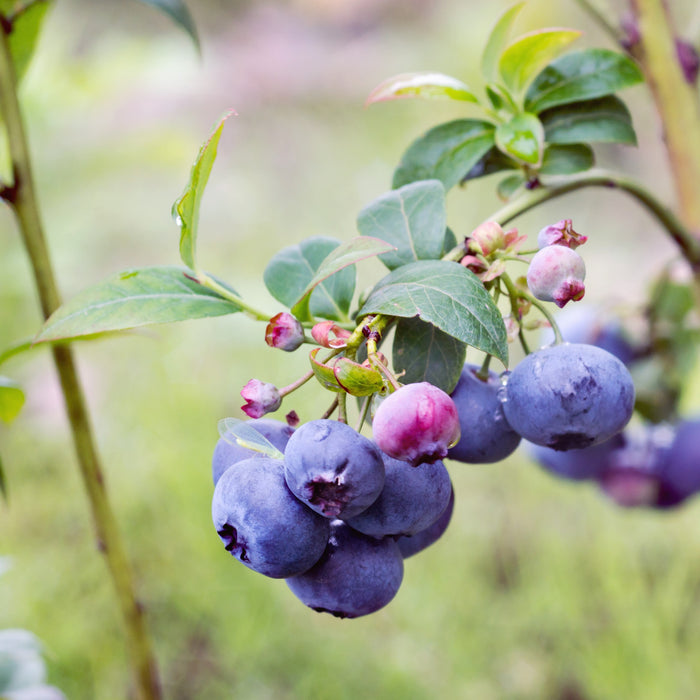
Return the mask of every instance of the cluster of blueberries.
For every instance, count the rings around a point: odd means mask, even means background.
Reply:
[[[454,494],[444,458],[470,463],[497,463],[515,450],[522,438],[557,455],[600,449],[622,431],[633,413],[634,391],[631,376],[621,360],[595,345],[563,343],[532,352],[505,376],[467,364],[451,396],[425,381],[401,386],[379,404],[373,416],[371,441],[343,422],[327,419],[312,420],[295,430],[280,421],[261,418],[247,421],[281,452],[279,459],[257,453],[223,436],[216,445],[212,462],[215,487],[212,504],[213,525],[228,551],[249,568],[274,578],[284,578],[292,591],[306,606],[341,617],[358,617],[380,609],[395,597],[403,577],[403,560],[433,544],[446,530],[453,510]]]

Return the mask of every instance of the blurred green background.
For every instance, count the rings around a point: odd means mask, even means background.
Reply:
[[[671,513],[629,512],[615,507],[591,486],[555,481],[519,453],[497,465],[449,465],[456,491],[455,519],[442,541],[407,563],[402,589],[389,607],[367,618],[344,622],[303,608],[282,582],[263,578],[235,563],[223,550],[210,521],[210,461],[220,417],[241,416],[239,390],[251,376],[286,385],[306,369],[305,353],[286,356],[263,345],[263,325],[239,315],[157,327],[76,348],[109,484],[154,637],[168,699],[272,698],[682,699],[699,697],[700,662],[700,498]],[[203,265],[271,315],[280,310],[261,282],[265,263],[279,248],[312,235],[354,236],[357,211],[390,187],[391,171],[408,143],[430,126],[465,113],[470,107],[403,101],[363,109],[364,98],[381,79],[399,72],[429,69],[446,72],[478,87],[478,57],[488,31],[508,2],[475,3],[452,0],[305,0],[271,3],[212,0],[189,3],[202,37],[202,57],[168,18],[133,0],[57,1],[22,92],[46,227],[64,297],[127,267],[178,263],[178,232],[169,215],[200,145],[222,113],[233,106],[240,115],[226,125],[200,218],[200,257]],[[25,627],[45,641],[51,681],[74,700],[112,700],[125,697],[129,683],[122,628],[104,563],[97,552],[53,368],[45,351],[35,351],[2,367],[26,389],[28,403],[13,426],[0,425],[0,450],[9,481],[9,503],[0,505],[0,555],[10,555],[14,568],[0,580],[0,627]],[[517,220],[518,227],[533,237],[543,225],[567,217],[587,236],[587,303],[639,303],[656,271],[675,253],[654,221],[621,194],[593,189],[567,196]],[[0,347],[35,333],[41,323],[26,259],[9,212],[0,211]],[[640,136],[640,149],[597,148],[599,163],[635,174],[669,202],[674,201],[658,126],[645,87],[624,93]],[[584,28],[580,46],[610,46],[609,40],[572,1],[531,0],[518,22],[520,32],[550,24]],[[449,193],[449,222],[463,236],[498,206],[492,178]],[[329,403],[320,388],[308,385],[285,406],[309,421]],[[678,3],[679,27],[690,22],[690,4]],[[359,271],[365,284],[381,269],[370,262]],[[685,408],[697,410],[699,392],[689,391]]]

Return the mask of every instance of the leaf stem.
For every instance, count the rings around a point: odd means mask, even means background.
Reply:
[[[312,369],[296,381],[285,387],[279,389],[279,395],[283,398],[302,386],[310,380],[315,375]]]
[[[504,225],[533,208],[547,201],[577,190],[589,187],[602,187],[621,190],[630,195],[655,216],[681,250],[684,256],[694,269],[700,269],[700,242],[674,213],[657,199],[644,185],[629,176],[601,169],[594,169],[584,173],[554,181],[531,191],[527,191],[488,218]]]
[[[60,381],[79,465],[91,509],[98,547],[104,555],[113,581],[127,633],[129,650],[139,697],[143,700],[155,700],[161,697],[157,666],[146,624],[143,607],[135,594],[131,569],[107,491],[93,435],[88,411],[71,349],[68,345],[56,344],[51,349]],[[17,83],[9,42],[11,27],[6,16],[0,16],[0,103],[7,134],[14,178],[14,182],[2,192],[4,198],[15,214],[20,232],[31,263],[43,315],[46,319],[60,304],[60,298],[43,230],[35,188],[27,139],[18,99]]]
[[[250,316],[256,320],[268,322],[272,316],[258,310],[244,302],[243,299],[226,287],[215,280],[205,273],[195,273],[196,279],[199,283],[215,292],[224,298],[238,306]]]

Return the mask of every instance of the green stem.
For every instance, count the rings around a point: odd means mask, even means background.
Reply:
[[[651,194],[647,188],[631,177],[610,171],[594,169],[524,193],[488,218],[504,225],[526,212],[547,201],[577,190],[589,187],[602,187],[624,191],[633,197],[657,218],[680,248],[683,254],[694,269],[700,268],[700,242],[674,213]]]
[[[279,390],[279,395],[283,398],[302,386],[310,380],[314,376],[314,372],[310,370],[296,381],[289,385]]]
[[[107,493],[83,393],[70,346],[55,344],[51,349],[59,377],[80,468],[91,509],[98,547],[104,555],[112,578],[127,631],[129,647],[139,699],[155,700],[161,697],[157,667],[146,625],[143,607],[136,597],[132,580],[131,569]],[[1,17],[0,46],[0,103],[7,133],[14,176],[14,183],[4,190],[3,197],[13,210],[31,263],[43,315],[46,319],[61,303],[44,235],[36,194],[27,140],[17,94],[17,85],[7,32],[12,27]]]
[[[205,273],[199,273],[196,278],[199,283],[215,292],[224,298],[230,301],[238,306],[256,320],[268,322],[272,316],[260,311],[249,305],[240,297]]]

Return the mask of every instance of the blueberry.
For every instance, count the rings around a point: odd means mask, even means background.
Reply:
[[[378,540],[356,532],[340,520],[331,522],[331,532],[327,547],[320,560],[308,572],[286,579],[290,590],[307,606],[319,612],[327,612],[339,618],[353,618],[372,613],[387,605],[397,593],[403,578],[403,560],[397,544],[392,538]]]
[[[451,520],[454,508],[454,490],[452,490],[448,504],[446,508],[437,520],[427,528],[409,536],[399,536],[396,541],[399,548],[404,559],[414,555],[430,546],[438,540],[445,532]]]
[[[452,489],[449,475],[442,461],[422,465],[415,468],[408,463],[383,454],[386,476],[384,487],[378,498],[371,506],[355,517],[347,519],[349,525],[362,533],[378,538],[388,536],[413,535],[427,528],[437,520],[447,507]]]
[[[632,430],[625,431],[624,445],[610,453],[607,460],[608,466],[598,477],[599,484],[604,493],[618,505],[625,507],[645,507],[666,508],[677,504],[681,501],[665,493],[662,485],[664,472],[668,464],[669,448],[673,435],[672,428],[664,425],[641,425]]]
[[[475,375],[479,368],[475,365],[465,364],[458,382],[451,396],[457,407],[460,422],[461,436],[459,442],[447,452],[449,458],[468,463],[491,463],[499,461],[511,454],[517,447],[521,438],[506,421],[499,395],[502,386],[499,376],[494,372],[490,372],[486,381],[480,379]]]
[[[212,519],[217,532],[231,554],[251,569],[273,578],[283,578],[306,571],[318,561],[324,551],[329,534],[329,521],[306,507],[289,490],[284,479],[284,466],[282,461],[264,457],[253,457],[235,463],[224,472],[216,485],[212,501]]]
[[[700,417],[688,420],[683,420],[676,426],[675,434],[668,450],[668,455],[661,473],[661,488],[660,499],[663,504],[674,505],[681,502],[700,491]]]
[[[384,399],[377,409],[372,423],[374,439],[380,449],[392,457],[409,462],[415,466],[422,463],[434,462],[447,456],[448,448],[459,440],[459,418],[455,404],[446,392],[427,382],[420,382],[402,386]]]
[[[213,481],[215,485],[225,470],[233,464],[243,459],[255,456],[262,457],[262,453],[233,444],[221,437],[215,447],[212,459],[212,471]],[[285,423],[270,418],[260,418],[246,421],[247,424],[254,428],[260,433],[271,443],[283,453],[286,445],[294,430]]]
[[[334,420],[320,419],[305,424],[299,428],[290,439],[285,451],[285,478],[292,493],[309,507],[327,517],[344,519],[359,514],[374,502],[381,492],[385,478],[384,464],[379,450],[374,443],[346,424]]]
[[[577,301],[584,297],[585,291],[584,279],[586,271],[583,259],[572,249],[563,245],[549,245],[539,250],[533,257],[527,270],[527,283],[533,295],[538,299],[546,301],[554,301],[560,308],[566,305],[571,300]]]
[[[566,343],[532,352],[518,364],[508,378],[503,396],[505,417],[512,428],[524,438],[534,443],[560,450],[579,449],[603,442],[622,430],[631,417],[634,404],[634,386],[629,372],[621,361],[608,352],[591,345]]]
[[[623,433],[618,433],[606,441],[586,448],[561,451],[532,443],[528,444],[528,450],[533,459],[545,470],[559,477],[572,480],[582,480],[595,479],[602,475],[610,466],[613,453],[625,446],[625,439]]]

